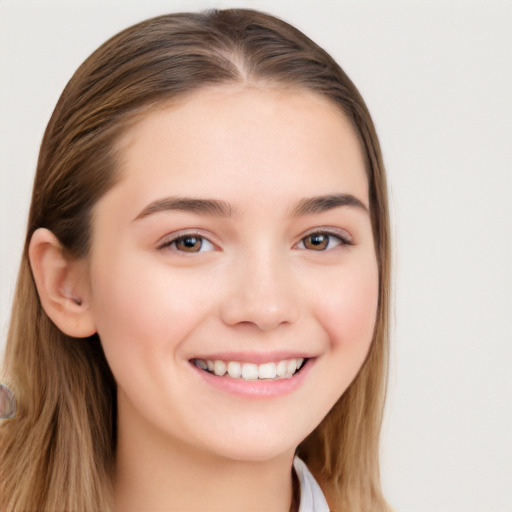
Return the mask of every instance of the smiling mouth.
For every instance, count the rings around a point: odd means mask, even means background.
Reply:
[[[196,358],[191,360],[192,364],[204,371],[219,377],[227,377],[249,381],[266,380],[275,380],[288,379],[292,377],[300,371],[304,367],[308,360],[304,358],[295,358],[282,360],[275,362],[269,362],[261,364],[247,363],[236,361],[213,360]]]

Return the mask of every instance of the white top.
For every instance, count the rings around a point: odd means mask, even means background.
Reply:
[[[304,462],[299,458],[295,456],[293,464],[296,473],[300,484],[300,501],[299,512],[330,512],[326,499],[320,487]]]

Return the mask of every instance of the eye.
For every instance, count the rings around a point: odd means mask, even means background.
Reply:
[[[202,236],[197,234],[188,234],[179,236],[165,242],[159,246],[159,249],[168,248],[175,251],[193,253],[205,252],[214,250],[214,246],[209,240]]]
[[[341,245],[352,245],[351,241],[339,234],[335,234],[327,232],[320,231],[311,233],[304,237],[298,244],[299,248],[315,251],[325,251]]]

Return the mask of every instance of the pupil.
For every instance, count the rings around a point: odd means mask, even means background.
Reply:
[[[176,241],[176,247],[180,250],[188,252],[196,252],[200,251],[202,245],[200,237],[190,236],[185,236]]]
[[[315,245],[321,245],[325,243],[325,235],[319,234],[315,234],[317,235],[312,235],[311,240],[311,242]]]
[[[308,236],[305,240],[305,244],[306,248],[314,250],[321,251],[326,249],[328,245],[328,236],[324,234],[320,233],[315,233],[317,234],[312,234]]]
[[[186,247],[191,248],[193,248],[197,243],[198,242],[196,237],[186,237],[183,241],[183,243]]]

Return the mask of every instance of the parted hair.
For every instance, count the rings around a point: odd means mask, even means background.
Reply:
[[[2,373],[4,381],[15,391],[19,407],[17,417],[0,425],[0,508],[1,512],[112,511],[112,483],[116,444],[116,385],[97,335],[78,340],[65,335],[53,324],[41,306],[28,259],[28,246],[35,229],[43,227],[52,231],[70,257],[86,258],[90,249],[92,212],[97,201],[117,182],[120,155],[116,144],[122,135],[146,113],[210,85],[228,83],[255,84],[261,87],[291,87],[313,91],[326,98],[349,120],[358,137],[366,163],[373,233],[379,270],[379,302],[373,339],[367,357],[357,377],[317,428],[297,449],[319,481],[335,512],[381,512],[389,510],[382,495],[379,474],[379,440],[386,386],[388,355],[388,318],[390,282],[389,225],[385,174],[378,140],[369,112],[355,86],[329,54],[294,27],[270,15],[251,10],[233,9],[159,16],[126,29],[103,44],[79,67],[62,93],[46,129],[39,154],[24,250],[16,287]]]

